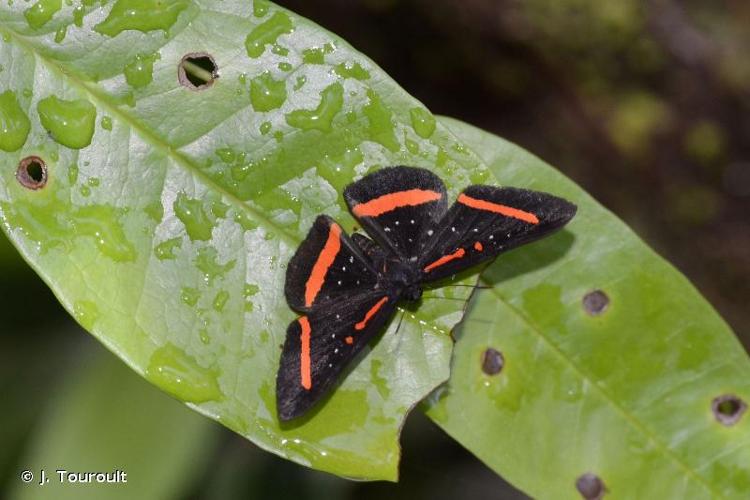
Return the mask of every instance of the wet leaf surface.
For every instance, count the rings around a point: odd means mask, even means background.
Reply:
[[[300,463],[349,477],[393,480],[397,475],[399,429],[408,410],[448,377],[451,342],[448,332],[461,316],[462,301],[466,288],[437,290],[416,309],[405,311],[400,333],[395,334],[396,320],[320,410],[294,425],[279,426],[275,408],[275,377],[286,326],[295,316],[282,296],[286,263],[318,214],[329,213],[351,231],[355,224],[344,208],[340,190],[355,178],[384,165],[405,164],[432,168],[446,181],[452,193],[472,182],[482,182],[490,175],[476,156],[369,60],[334,35],[265,1],[246,2],[119,0],[102,7],[86,1],[81,5],[41,1],[31,6],[20,1],[0,6],[0,59],[5,69],[0,75],[0,103],[10,129],[0,139],[0,220],[11,240],[77,321],[136,371],[166,391],[262,447]],[[185,87],[178,77],[180,60],[197,52],[211,56],[218,76],[208,88]],[[33,191],[16,180],[17,165],[35,155],[48,167],[46,185]]]

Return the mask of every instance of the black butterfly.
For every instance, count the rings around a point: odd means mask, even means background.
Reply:
[[[372,239],[357,233],[350,238],[334,220],[325,215],[319,216],[290,262],[287,270],[285,292],[289,306],[303,315],[288,326],[277,378],[277,411],[281,421],[288,421],[303,414],[330,389],[346,365],[351,362],[373,336],[380,332],[393,315],[399,300],[420,300],[423,284],[448,277],[518,246],[546,236],[565,225],[576,213],[576,205],[545,193],[513,188],[477,185],[468,187],[448,210],[444,183],[427,169],[400,166],[381,169],[345,187],[344,197],[352,213]]]

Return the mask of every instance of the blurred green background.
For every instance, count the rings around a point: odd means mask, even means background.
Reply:
[[[453,116],[496,133],[523,146],[566,173],[627,222],[652,246],[686,274],[727,320],[746,346],[750,346],[750,49],[750,4],[745,0],[619,0],[615,3],[590,0],[291,0],[278,2],[344,37],[370,57],[435,113]],[[141,380],[75,324],[48,290],[0,234],[0,301],[3,318],[0,346],[0,498],[153,498],[224,499],[228,498],[373,499],[525,498],[416,412],[407,420],[402,441],[404,453],[400,483],[355,483],[299,467],[260,450],[215,423],[198,416]],[[127,486],[56,488],[23,483],[18,476],[26,468],[38,475],[39,469],[127,471]]]

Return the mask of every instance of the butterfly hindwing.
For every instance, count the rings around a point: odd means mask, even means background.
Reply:
[[[501,253],[550,234],[565,225],[576,214],[576,205],[546,193],[507,187],[479,186],[468,187],[440,221],[424,248],[424,253],[420,257],[418,264],[423,273],[423,281],[432,281],[447,277],[496,256]]]
[[[405,260],[420,254],[424,239],[420,239],[434,223],[440,219],[447,209],[446,190],[442,180],[427,169],[400,166],[383,168],[346,187],[344,197],[352,213],[371,237],[384,248]]]
[[[394,313],[397,297],[390,296],[383,291],[369,290],[320,308],[316,307],[309,313],[295,320],[289,325],[277,376],[277,409],[279,417],[282,421],[290,420],[304,413],[332,387],[343,370],[367,344],[372,337],[381,332]]]
[[[328,216],[318,216],[308,234],[289,263],[286,275],[285,293],[288,303],[294,309],[306,313],[314,306],[322,306],[327,303],[374,287],[378,277],[369,260],[336,222]]]

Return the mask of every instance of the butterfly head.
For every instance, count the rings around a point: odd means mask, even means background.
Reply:
[[[402,296],[405,300],[412,301],[417,301],[421,299],[422,293],[422,288],[417,284],[406,287],[402,292]]]
[[[421,276],[417,271],[415,266],[395,259],[387,264],[385,277],[391,287],[397,288],[402,299],[410,301],[419,301],[422,295],[422,289],[420,285]]]

